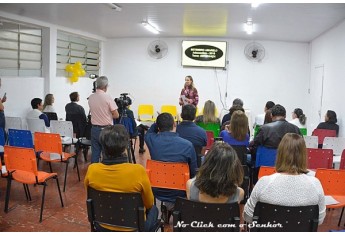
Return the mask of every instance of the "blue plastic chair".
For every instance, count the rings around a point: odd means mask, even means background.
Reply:
[[[5,136],[5,132],[4,132],[3,128],[0,128],[0,156],[3,157],[4,155],[4,148],[6,140]]]
[[[256,158],[256,162],[255,167],[266,166],[275,166],[275,162],[277,153],[277,149],[268,148],[264,146],[259,146],[257,149]]]
[[[28,148],[32,148],[34,147],[33,142],[31,131],[27,130],[9,129],[8,132],[8,142],[10,146],[23,147]]]

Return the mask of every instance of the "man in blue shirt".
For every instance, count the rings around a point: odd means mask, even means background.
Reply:
[[[38,98],[35,98],[31,100],[31,105],[33,110],[32,110],[27,114],[27,118],[30,119],[40,119],[44,120],[45,124],[45,125],[48,129],[50,126],[50,122],[47,116],[47,115],[42,112],[43,110],[43,106],[42,99]]]
[[[191,104],[187,104],[182,107],[181,118],[182,116],[183,121],[178,125],[177,126],[176,131],[179,135],[180,137],[190,141],[193,145],[196,151],[197,155],[201,154],[202,147],[206,146],[207,144],[207,136],[206,131],[202,128],[198,126],[193,122],[195,118],[196,114],[196,110],[195,106]]]
[[[147,132],[145,136],[145,141],[149,149],[152,160],[167,162],[179,162],[188,163],[190,172],[190,179],[195,176],[197,167],[196,160],[196,154],[192,143],[191,142],[180,137],[174,130],[175,122],[171,114],[167,113],[161,113],[157,118],[156,123],[153,124]],[[153,191],[156,198],[165,203],[162,207],[162,214],[165,222],[169,222],[169,214],[166,215],[167,211],[171,214],[175,201],[177,197],[186,197],[186,191],[157,188],[154,188]]]

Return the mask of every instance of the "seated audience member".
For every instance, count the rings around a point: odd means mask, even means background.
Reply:
[[[256,184],[244,208],[244,219],[248,222],[252,222],[255,207],[258,201],[271,204],[285,206],[296,206],[319,205],[319,225],[323,222],[326,212],[324,193],[320,181],[316,178],[311,176],[307,176],[307,154],[305,142],[302,136],[292,133],[287,133],[283,138],[278,147],[277,158],[275,166],[277,173],[267,176],[262,177]]]
[[[267,124],[272,122],[272,111],[273,110],[270,109],[266,110],[264,121],[264,124]]]
[[[43,107],[43,112],[49,112],[56,113],[54,106],[53,108],[54,99],[55,101],[53,94],[47,94],[45,97]]]
[[[129,137],[127,130],[123,125],[118,124],[116,125],[107,127],[102,130],[100,136],[100,142],[102,146],[102,161],[99,163],[93,163],[89,166],[85,177],[84,184],[86,188],[89,186],[99,191],[133,193],[134,192],[140,192],[146,211],[145,231],[154,231],[154,227],[158,217],[158,210],[154,203],[154,198],[150,182],[145,169],[142,165],[128,163],[128,159],[125,153]],[[96,225],[100,231],[106,231],[118,229],[105,225]]]
[[[264,113],[260,114],[255,117],[255,120],[253,125],[254,129],[256,125],[260,125],[260,126],[266,123],[264,123],[264,122],[267,110],[271,109],[275,104],[275,103],[271,101],[267,101],[265,106],[264,109]]]
[[[290,121],[289,122],[295,125],[300,128],[306,128],[306,119],[307,119],[305,115],[304,113],[303,115],[303,110],[299,108],[296,108],[292,113],[292,120]]]
[[[207,144],[207,138],[206,131],[200,127],[198,126],[193,122],[195,118],[196,114],[196,108],[195,106],[191,104],[187,104],[182,107],[181,118],[182,116],[183,121],[179,124],[178,124],[176,129],[176,133],[178,133],[180,137],[190,141],[196,149],[200,150],[201,152],[202,147],[206,146]],[[199,154],[201,153],[196,153]]]
[[[220,123],[220,121],[218,117],[216,117],[216,108],[215,103],[210,100],[209,100],[205,102],[203,110],[203,115],[197,116],[195,120],[196,123]]]
[[[188,180],[186,188],[187,198],[196,201],[212,203],[227,203],[240,202],[244,197],[244,190],[237,186],[241,185],[243,178],[243,169],[235,151],[232,147],[225,143],[215,143],[205,157],[205,162],[200,168],[195,178]]]
[[[245,112],[245,111],[242,106],[237,105],[233,105],[229,110],[229,113],[225,115],[224,116],[222,120],[222,123],[221,130],[224,130],[226,125],[229,125],[230,123],[232,114],[236,111],[240,111]]]
[[[150,154],[152,160],[167,162],[179,162],[188,163],[190,172],[191,179],[195,176],[197,167],[196,154],[192,143],[189,141],[180,137],[174,130],[175,123],[172,115],[168,113],[162,113],[158,115],[155,123],[150,127],[145,136],[145,142],[148,147]],[[163,219],[166,223],[169,222],[169,216],[173,209],[177,197],[186,197],[185,191],[168,189],[154,188],[153,191],[155,196],[163,201],[164,205],[162,208],[162,215]]]
[[[321,122],[317,127],[317,129],[325,129],[334,130],[336,131],[336,135],[338,138],[339,130],[339,126],[335,123],[337,123],[337,116],[335,112],[329,109],[325,115],[325,122]]]
[[[243,110],[241,111],[245,112],[243,106],[243,101],[241,99],[237,98],[233,100],[232,106],[229,110],[229,113],[223,116],[222,121],[222,128],[224,124],[224,123],[231,120],[231,116],[233,112],[233,111],[238,110]]]
[[[248,147],[249,143],[248,126],[248,119],[244,112],[240,111],[235,111],[232,115],[232,117],[230,121],[230,125],[226,126],[225,130],[221,131],[220,136],[221,137],[222,137],[224,142],[228,143],[230,145],[243,145]]]
[[[77,103],[79,100],[79,96],[78,92],[73,92],[69,95],[71,103],[66,104],[65,108],[66,116],[66,121],[72,121],[73,125],[74,132],[77,134],[77,139],[81,136],[85,136],[85,129],[87,122],[85,111],[83,107]]]
[[[284,107],[278,104],[273,106],[271,110],[272,114],[272,122],[261,126],[261,127],[257,135],[254,139],[254,145],[257,146],[262,145],[268,148],[272,148],[277,149],[280,142],[283,137],[286,133],[293,133],[300,134],[299,128],[295,125],[290,123],[285,120],[286,116],[286,111]]]
[[[27,115],[27,119],[40,119],[44,120],[45,124],[46,127],[50,127],[50,123],[48,118],[46,114],[42,113],[43,108],[42,99],[38,98],[35,98],[31,100],[31,105],[33,110],[28,113]]]

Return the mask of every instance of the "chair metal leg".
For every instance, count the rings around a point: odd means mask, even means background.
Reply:
[[[42,199],[41,206],[40,215],[40,219],[39,221],[41,224],[42,220],[43,211],[45,196],[45,192],[47,184],[45,183],[42,185],[44,186],[43,188]]]
[[[85,162],[87,162],[87,156],[89,149],[89,147],[83,147],[83,153]]]
[[[27,201],[29,201],[29,198],[26,187],[26,184],[23,184],[24,191],[26,196]]]
[[[64,206],[63,201],[60,188],[58,178],[57,176],[53,177],[56,179],[57,186],[59,194],[61,205],[63,208]]]
[[[53,173],[51,162],[47,162],[49,163],[50,172]]]
[[[31,195],[29,189],[28,184],[23,184],[26,196],[27,196],[27,200],[29,201],[32,201]]]
[[[8,176],[7,179],[7,187],[6,191],[5,204],[5,210],[4,208],[5,213],[8,213],[8,208],[10,195],[11,185],[11,176]]]
[[[338,228],[339,227],[341,222],[344,210],[344,208],[343,206],[341,213],[338,224]]]
[[[65,176],[64,179],[64,187],[63,192],[65,192],[66,184],[67,177],[67,173],[69,161],[68,159],[66,162]]]
[[[74,159],[75,157],[75,164],[77,169],[78,179],[80,183],[80,176],[78,164],[77,159],[77,155],[75,155]]]

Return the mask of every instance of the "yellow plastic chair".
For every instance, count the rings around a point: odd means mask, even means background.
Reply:
[[[169,113],[173,116],[175,121],[178,121],[177,111],[177,107],[174,105],[162,105],[161,108],[161,113]]]
[[[154,106],[151,104],[140,104],[138,108],[138,120],[141,121],[148,121],[153,122],[155,121],[154,114]]]

